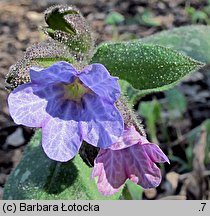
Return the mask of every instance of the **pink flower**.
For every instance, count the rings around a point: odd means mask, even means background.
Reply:
[[[130,180],[146,189],[156,187],[160,184],[161,180],[161,174],[160,170],[155,163],[160,163],[169,162],[167,157],[158,146],[158,145],[150,143],[146,138],[142,136],[136,131],[135,127],[131,127],[125,129],[122,137],[113,145],[107,149],[101,149],[96,159],[95,160],[91,178],[98,177],[98,183],[97,181],[98,190],[104,195],[111,195],[117,192],[123,185],[127,179],[131,179]]]

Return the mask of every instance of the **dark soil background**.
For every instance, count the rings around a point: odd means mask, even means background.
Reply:
[[[27,47],[42,40],[44,36],[39,32],[39,28],[44,22],[42,12],[49,6],[56,4],[72,4],[76,5],[87,19],[95,32],[96,44],[109,40],[122,40],[145,37],[160,31],[186,25],[198,23],[206,24],[210,24],[210,13],[205,16],[193,16],[189,8],[193,8],[197,11],[201,11],[208,6],[208,1],[200,0],[185,1],[181,0],[151,0],[147,1],[141,0],[132,0],[128,1],[118,0],[68,0],[62,0],[58,1],[54,0],[22,0],[18,1],[8,0],[1,0],[0,3],[0,200],[2,197],[4,185],[10,172],[18,163],[21,158],[25,145],[28,141],[33,133],[30,129],[20,126],[15,125],[9,115],[7,107],[7,99],[8,93],[5,89],[5,85],[4,80],[10,66],[20,59]],[[161,184],[157,189],[145,190],[142,197],[144,199],[210,199],[210,164],[204,162],[205,147],[210,145],[207,141],[207,131],[203,129],[196,134],[196,138],[191,149],[193,158],[189,167],[185,169],[181,169],[181,163],[177,160],[172,161],[171,165],[166,165],[162,168],[163,180]],[[184,96],[188,103],[187,108],[184,112],[183,116],[174,122],[167,121],[167,130],[171,138],[170,149],[167,146],[169,145],[163,135],[161,130],[157,130],[157,137],[163,150],[169,155],[169,150],[179,159],[187,163],[186,151],[189,147],[185,135],[201,124],[205,120],[210,118],[210,75],[208,71],[199,71],[182,82],[177,88]],[[108,15],[114,11],[119,12],[126,19],[114,27],[105,21]],[[165,98],[164,92],[145,96],[141,101],[149,101],[155,98],[161,100]],[[162,116],[168,116],[167,109],[162,111]],[[182,135],[177,137],[177,129]],[[139,104],[135,104],[135,108],[138,109]],[[162,124],[157,121],[157,126]]]

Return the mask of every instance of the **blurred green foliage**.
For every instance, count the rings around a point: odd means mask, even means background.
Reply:
[[[140,103],[139,110],[141,116],[145,118],[147,129],[148,129],[150,138],[152,142],[157,143],[158,143],[157,135],[156,124],[157,122],[160,118],[161,112],[161,108],[160,103],[156,100],[152,100],[154,101],[142,102]]]
[[[115,11],[111,12],[107,15],[107,16],[104,22],[105,22],[105,24],[111,25],[115,26],[123,22],[125,19],[123,15]]]
[[[161,22],[155,18],[152,12],[147,8],[145,9],[144,10],[143,14],[137,14],[135,18],[138,20],[139,24],[145,25],[147,26],[156,27],[161,25]]]
[[[142,194],[143,196],[144,189],[138,185],[133,183],[132,181],[128,180],[127,179],[126,184],[123,189],[122,195],[122,199],[127,200],[141,200],[142,198]]]
[[[185,10],[187,14],[191,20],[193,24],[206,24],[210,25],[210,2],[209,0],[207,5],[208,6],[206,6],[201,9],[197,9],[191,6],[186,7]]]
[[[183,116],[183,115],[187,108],[187,102],[185,96],[178,90],[174,88],[175,89],[171,89],[165,92],[166,100],[168,104],[169,111],[171,114],[174,111],[178,111],[178,113],[180,117]],[[173,118],[173,113],[172,116]],[[171,110],[172,112],[170,112]]]
[[[159,100],[153,99],[152,101],[140,102],[138,110],[140,114],[145,120],[147,131],[150,138],[153,142],[158,143],[157,133],[160,132],[161,133],[161,137],[167,145],[168,151],[168,156],[171,162],[175,162],[178,164],[177,171],[181,173],[193,171],[194,148],[197,143],[201,141],[202,138],[201,135],[204,131],[205,135],[204,139],[202,141],[205,146],[204,157],[204,165],[208,166],[210,163],[210,119],[205,120],[202,124],[185,133],[186,134],[181,134],[179,126],[184,119],[184,115],[187,110],[187,100],[183,93],[176,88],[169,90],[165,92],[165,97]],[[184,143],[185,146],[184,149],[186,159],[174,154],[172,150],[172,146],[180,144],[180,143]],[[175,130],[176,134],[176,139],[172,141],[168,129],[168,125],[172,125]],[[177,127],[175,122],[179,123]]]

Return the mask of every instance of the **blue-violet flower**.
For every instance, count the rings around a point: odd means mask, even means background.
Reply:
[[[97,184],[99,192],[105,196],[114,194],[121,188],[127,179],[131,179],[130,180],[146,189],[156,187],[160,184],[161,180],[161,174],[160,170],[155,163],[169,162],[168,158],[156,144],[149,143],[147,139],[139,134],[136,130],[134,126],[129,127],[131,128],[126,128],[123,134],[116,143],[107,149],[101,149],[99,153],[94,162],[94,166],[91,177],[98,177],[98,181]]]
[[[51,159],[63,162],[72,159],[79,150],[83,140],[92,145],[103,149],[108,147],[117,141],[122,134],[124,129],[124,125],[122,117],[120,113],[114,104],[120,95],[120,88],[118,82],[118,78],[112,77],[103,65],[99,64],[93,64],[86,67],[82,70],[78,71],[69,63],[62,61],[54,64],[47,68],[32,67],[30,70],[30,76],[31,82],[18,86],[8,97],[9,111],[15,123],[24,125],[30,127],[42,128],[42,145],[45,152]]]

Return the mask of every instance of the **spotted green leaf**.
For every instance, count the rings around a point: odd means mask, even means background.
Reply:
[[[169,48],[163,47],[158,45],[144,44],[138,40],[136,41],[113,43],[105,43],[99,46],[93,56],[91,62],[95,62],[104,64],[113,76],[116,76],[120,78],[129,82],[135,88],[145,92],[158,91],[165,90],[174,85],[184,77],[189,74],[199,69],[203,64],[173,50]]]
[[[114,195],[109,197],[105,197],[99,194],[94,180],[90,180],[91,169],[86,165],[78,155],[72,160],[68,162],[63,163],[54,161],[49,159],[45,154],[42,149],[40,145],[41,136],[41,132],[37,131],[31,142],[30,142],[25,151],[24,155],[22,159],[16,168],[9,177],[4,189],[4,195],[3,199],[33,199],[37,200],[44,199],[51,200],[57,199],[62,200],[66,199],[70,200],[105,199],[119,199],[120,193]]]
[[[170,47],[191,57],[194,59],[210,64],[210,26],[198,25],[189,25],[191,26],[187,26],[176,28],[172,30],[163,31],[159,33],[153,35],[142,39],[142,41],[146,43],[157,44],[168,47]]]

